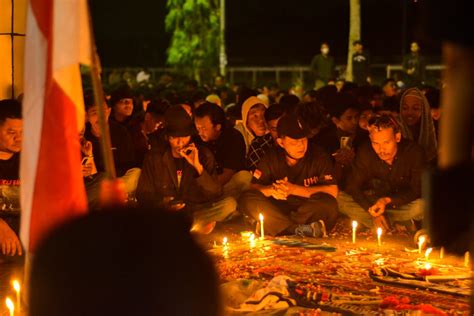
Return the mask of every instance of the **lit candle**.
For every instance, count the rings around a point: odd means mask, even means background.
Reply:
[[[440,249],[439,258],[442,259],[444,258],[444,251],[445,251],[444,247],[441,247]]]
[[[358,225],[357,221],[352,221],[352,243],[354,243],[355,245],[356,239],[356,230]]]
[[[6,305],[9,311],[10,315],[10,316],[14,316],[15,307],[13,302],[8,296],[6,299]]]
[[[20,298],[20,284],[18,280],[13,280],[12,284],[14,289],[16,293],[16,303],[18,311],[20,311],[20,305],[21,307]]]
[[[254,248],[255,246],[255,242],[256,244],[255,239],[255,235],[252,233],[250,236],[249,240],[250,242],[250,248]]]
[[[422,254],[421,253],[421,252],[423,245],[424,244],[426,240],[426,236],[423,235],[419,237],[418,242],[418,253]]]
[[[382,229],[383,228],[379,227],[377,229],[377,236],[378,242],[378,246],[381,246],[381,241]]]
[[[425,251],[425,259],[428,260],[429,260],[429,257],[433,249],[431,247],[429,248]]]
[[[428,271],[429,270],[432,268],[431,264],[427,262],[426,264],[425,262],[424,269]]]
[[[469,267],[470,259],[470,254],[468,250],[465,254],[464,259],[464,265],[465,267]]]
[[[264,239],[264,218],[262,213],[259,214],[260,226],[260,238],[263,239]]]
[[[229,253],[228,249],[229,251],[228,244],[228,239],[229,238],[225,237],[224,236],[222,244],[223,246],[222,250],[222,254],[225,259],[228,259],[229,257]]]

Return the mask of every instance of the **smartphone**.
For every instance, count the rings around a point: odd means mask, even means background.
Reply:
[[[184,148],[185,152],[186,155],[190,155],[192,153],[192,149],[188,147],[190,147],[190,146],[194,144],[192,143],[190,143]]]
[[[170,205],[175,205],[182,204],[186,203],[182,200],[171,200],[170,203]]]
[[[351,141],[350,137],[344,137],[344,136],[340,138],[340,147],[341,149],[346,148],[350,148],[351,146]]]

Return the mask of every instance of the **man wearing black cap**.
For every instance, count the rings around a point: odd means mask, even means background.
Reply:
[[[263,157],[253,175],[251,189],[243,193],[239,201],[239,208],[254,219],[258,220],[260,212],[264,215],[265,229],[271,236],[291,234],[314,237],[326,237],[326,230],[331,230],[335,223],[338,215],[336,198],[338,191],[332,175],[333,167],[329,156],[319,149],[308,145],[308,130],[301,120],[294,114],[287,114],[280,119],[277,126],[278,135],[277,142],[278,146],[272,149]]]
[[[192,137],[195,133],[193,121],[181,106],[173,106],[165,112],[165,135],[168,145],[164,152],[150,151],[145,159],[137,190],[137,197],[140,204],[157,207],[162,207],[170,211],[178,211],[193,218],[193,230],[204,233],[209,233],[214,227],[216,221],[221,221],[225,219],[236,210],[236,200],[230,197],[223,198],[223,189],[217,178],[215,159],[210,151],[206,148],[191,142]]]

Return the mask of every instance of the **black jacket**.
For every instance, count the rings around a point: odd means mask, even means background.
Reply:
[[[219,198],[222,194],[223,190],[217,179],[214,156],[207,148],[198,145],[199,158],[204,170],[200,177],[193,166],[186,162],[184,164],[180,184],[178,185],[177,169],[175,163],[175,161],[169,148],[164,152],[154,151],[150,151],[145,158],[137,189],[136,195],[140,204],[158,207],[164,206],[163,197],[172,197],[176,200],[181,200],[185,202],[187,206],[200,204],[213,201]]]
[[[390,208],[398,208],[411,202],[421,197],[421,176],[423,168],[426,166],[426,159],[422,148],[414,142],[403,140],[398,144],[397,154],[391,166],[380,159],[373,149],[369,142],[360,147],[356,155],[352,168],[352,172],[347,183],[346,190],[361,207],[367,210],[379,198],[387,196],[391,198]]]
[[[117,176],[122,177],[130,168],[139,167],[135,159],[134,150],[131,138],[126,128],[112,121],[109,121],[109,126],[112,150]],[[99,138],[98,138],[92,134],[90,124],[87,124],[84,136],[87,140],[91,142],[93,146],[93,151],[94,159],[98,172],[105,172],[105,167],[102,155],[102,151],[100,145]]]

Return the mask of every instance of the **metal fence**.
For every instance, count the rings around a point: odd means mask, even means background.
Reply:
[[[268,67],[246,66],[244,67],[228,67],[226,79],[230,83],[242,82],[256,86],[259,84],[274,82],[282,86],[289,86],[297,82],[304,85],[311,84],[311,75],[309,66],[280,66]],[[402,64],[374,64],[370,66],[371,75],[374,83],[379,83],[386,78],[401,76],[403,72]],[[429,80],[427,81],[437,81],[441,76],[441,72],[444,68],[444,65],[427,65],[426,70]],[[114,71],[124,74],[126,72],[130,75],[135,78],[137,73],[143,68],[129,68],[104,68],[103,77],[106,78]],[[150,80],[158,80],[161,75],[165,73],[176,73],[176,70],[172,68],[146,68],[151,76]],[[336,70],[340,77],[344,75],[346,65],[337,65]]]

